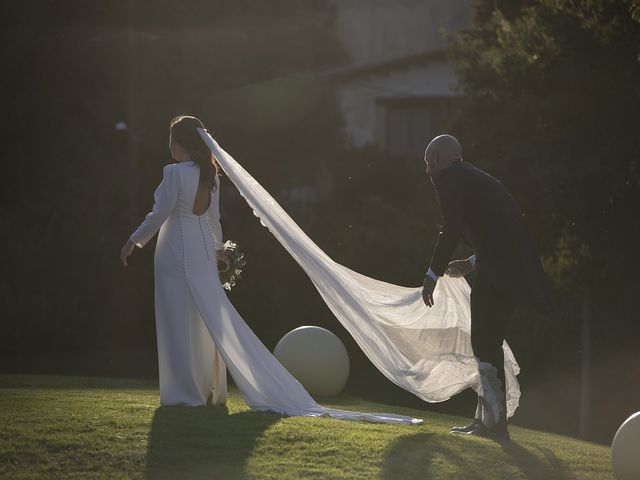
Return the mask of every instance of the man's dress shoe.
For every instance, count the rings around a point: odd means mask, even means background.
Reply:
[[[484,424],[480,423],[472,430],[466,433],[467,435],[471,435],[483,437],[493,439],[499,441],[510,441],[510,436],[506,424],[499,424],[492,428],[487,428]]]
[[[472,431],[479,425],[481,425],[481,421],[478,419],[474,419],[473,422],[465,426],[461,427],[459,427],[455,426],[451,428],[450,433],[468,433]]]

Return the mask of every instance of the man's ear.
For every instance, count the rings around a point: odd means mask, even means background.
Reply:
[[[439,152],[438,153],[437,151],[432,154],[432,165],[435,167],[434,170],[436,172],[438,171],[440,164],[439,166],[440,161]]]

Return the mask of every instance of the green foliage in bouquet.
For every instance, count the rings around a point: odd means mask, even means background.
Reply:
[[[242,252],[240,252],[236,243],[229,240],[223,244],[223,257],[226,261],[218,264],[220,281],[224,289],[229,290],[234,286],[241,277],[242,270],[246,265],[246,261]]]

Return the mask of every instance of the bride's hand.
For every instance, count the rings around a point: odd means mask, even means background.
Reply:
[[[220,249],[222,250],[217,250],[216,253],[218,269],[220,272],[224,272],[228,271],[231,267],[230,262],[224,250]]]
[[[134,243],[130,240],[128,240],[124,246],[122,248],[120,254],[120,258],[123,265],[123,266],[127,267],[128,266],[127,261],[127,257],[129,257],[132,253],[135,247]]]
[[[464,260],[456,260],[449,263],[445,274],[451,277],[457,278],[462,277],[470,273],[474,269],[470,262],[466,259]]]

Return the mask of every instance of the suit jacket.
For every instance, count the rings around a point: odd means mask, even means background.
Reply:
[[[476,256],[476,281],[490,281],[498,291],[503,293],[517,306],[547,310],[551,303],[551,288],[543,270],[535,242],[515,201],[500,181],[467,162],[458,162],[432,176],[432,180],[442,215],[442,224],[437,242],[434,249],[430,267],[436,274],[443,275],[455,249],[461,239],[471,246]]]

